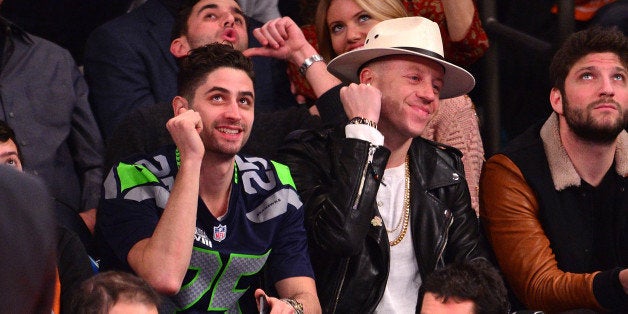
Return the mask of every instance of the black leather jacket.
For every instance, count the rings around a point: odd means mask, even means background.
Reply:
[[[312,262],[315,271],[317,288],[323,312],[328,313],[369,313],[374,311],[383,294],[388,275],[390,248],[385,226],[374,226],[371,221],[379,213],[375,204],[381,176],[385,168],[390,152],[387,148],[371,146],[369,142],[344,138],[344,127],[319,131],[306,131],[292,134],[278,155],[289,166],[306,211],[305,220]],[[413,142],[409,152],[411,183],[411,230],[421,278],[425,278],[434,270],[450,262],[489,257],[479,231],[478,220],[472,208],[462,165],[458,151],[417,137]],[[373,161],[368,162],[370,153]]]

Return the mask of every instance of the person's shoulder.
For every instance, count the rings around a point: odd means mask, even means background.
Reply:
[[[268,179],[268,176],[276,176],[279,180],[275,186],[276,189],[282,186],[294,186],[292,176],[288,166],[280,162],[273,160],[260,157],[251,156],[242,154],[237,154],[235,160],[238,172],[242,177],[253,178],[257,180],[256,178],[264,178]],[[266,187],[272,190],[274,189],[270,185]]]
[[[69,101],[69,94],[77,91],[71,88],[77,88],[77,83],[83,79],[80,73],[76,63],[69,50],[51,41],[26,32],[24,32],[20,37],[14,37],[14,49],[13,54],[9,57],[8,66],[18,70],[23,77],[21,80],[31,85],[38,85],[43,84],[48,88],[36,91],[33,95],[40,97],[43,95],[55,96],[55,99],[46,99],[49,101],[57,101],[58,108],[62,108],[68,109],[78,104],[73,101]],[[56,91],[51,94],[48,91]]]
[[[136,14],[127,13],[113,19],[99,26],[90,33],[86,42],[87,47],[94,45],[95,42],[105,42],[112,41],[116,39],[121,40],[125,38],[133,38],[137,34],[142,32],[146,24],[142,22],[139,18],[135,18]]]
[[[148,24],[146,18],[145,8],[141,6],[130,12],[125,13],[114,18],[108,21],[97,27],[95,31],[111,30],[126,29],[134,29],[143,25]]]
[[[177,174],[180,160],[177,149],[174,145],[168,145],[163,147],[151,154],[139,154],[128,157],[114,164],[103,182],[104,194],[105,199],[113,199],[111,198],[125,199],[129,198],[138,201],[151,198],[159,199],[161,204],[165,204],[164,196],[167,196]],[[126,194],[135,193],[130,197]]]
[[[285,138],[283,144],[279,149],[276,155],[280,160],[288,161],[297,156],[305,157],[319,160],[327,152],[336,151],[337,147],[342,147],[342,142],[345,136],[343,127],[338,127],[296,130],[289,133]]]
[[[457,172],[463,171],[462,156],[461,151],[454,147],[438,142],[425,139],[421,137],[417,137],[412,142],[411,148],[414,159],[419,161],[418,164],[423,165],[443,165],[438,169],[450,169],[450,171]]]
[[[296,191],[296,186],[289,167],[283,163],[268,159],[238,154],[236,157],[236,176],[234,182],[241,186],[238,190],[243,201],[247,206],[247,217],[253,213],[260,214],[265,211],[276,214],[284,213],[286,208],[299,209],[302,205]],[[266,211],[272,208],[277,210]]]
[[[258,171],[265,172],[269,170],[273,170],[275,166],[273,166],[275,162],[269,159],[261,157],[254,156],[246,154],[238,153],[235,158],[235,163],[238,170],[242,172],[247,171]]]
[[[73,64],[74,66],[74,60],[68,50],[53,42],[27,32],[22,32],[21,35],[15,35],[13,38],[18,42],[22,42],[26,45],[29,52],[34,58],[30,60],[41,60],[47,63],[62,61]]]
[[[175,145],[165,145],[150,153],[144,153],[134,154],[124,158],[114,164],[112,170],[117,173],[118,177],[125,176],[130,176],[134,177],[138,176],[152,178],[168,176],[177,169],[180,162],[180,159],[178,151]]]
[[[338,138],[343,137],[344,133],[344,126],[337,126],[335,127],[324,127],[320,128],[300,129],[291,132],[286,136],[285,141],[287,143],[301,142],[305,143],[310,142],[325,141],[334,138]]]
[[[542,145],[542,139],[541,141],[540,131],[543,124],[542,122],[537,122],[532,125],[522,133],[518,135],[506,144],[498,153],[503,154],[509,156],[515,155],[519,155],[526,151],[535,147],[541,147],[538,145]]]
[[[434,151],[438,155],[444,158],[447,156],[446,158],[461,158],[463,154],[460,150],[452,146],[420,137],[416,137],[412,143],[413,147],[418,148],[424,150]]]
[[[173,18],[167,10],[157,1],[149,1],[132,11],[121,15],[97,27],[89,36],[88,43],[98,38],[103,38],[106,34],[107,36],[121,39],[126,38],[132,38],[135,36],[144,36],[146,30],[153,27],[156,24],[162,24],[170,26],[172,24]]]

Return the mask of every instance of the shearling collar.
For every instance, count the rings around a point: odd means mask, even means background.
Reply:
[[[540,134],[547,157],[549,166],[555,189],[559,191],[571,186],[580,186],[581,180],[574,167],[560,139],[557,114],[553,112],[541,128]],[[628,177],[628,133],[624,130],[619,134],[615,154],[615,165],[616,171],[621,177]]]

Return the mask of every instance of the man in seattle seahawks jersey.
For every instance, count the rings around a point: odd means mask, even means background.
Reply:
[[[103,196],[98,214],[97,241],[101,245],[102,269],[125,269],[142,277],[159,292],[170,296],[172,310],[190,313],[250,313],[256,311],[255,300],[266,293],[259,288],[263,277],[265,284],[273,284],[280,298],[266,297],[272,312],[319,313],[320,309],[307,250],[302,204],[298,197],[288,168],[281,164],[259,158],[236,155],[247,140],[253,123],[254,97],[252,65],[249,60],[229,45],[213,44],[192,50],[188,56],[180,60],[178,95],[172,101],[175,117],[168,121],[167,127],[176,145],[164,147],[150,156],[138,156],[116,163],[105,179]]]

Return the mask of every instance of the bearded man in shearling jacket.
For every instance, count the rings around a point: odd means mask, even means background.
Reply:
[[[480,215],[502,271],[516,295],[528,308],[552,312],[573,310],[582,308],[620,313],[628,312],[628,206],[628,194],[626,190],[628,171],[628,136],[625,130],[628,114],[628,40],[620,31],[600,28],[592,28],[573,34],[557,52],[551,64],[550,75],[553,86],[549,98],[554,111],[544,124],[532,127],[486,163],[480,185]]]

